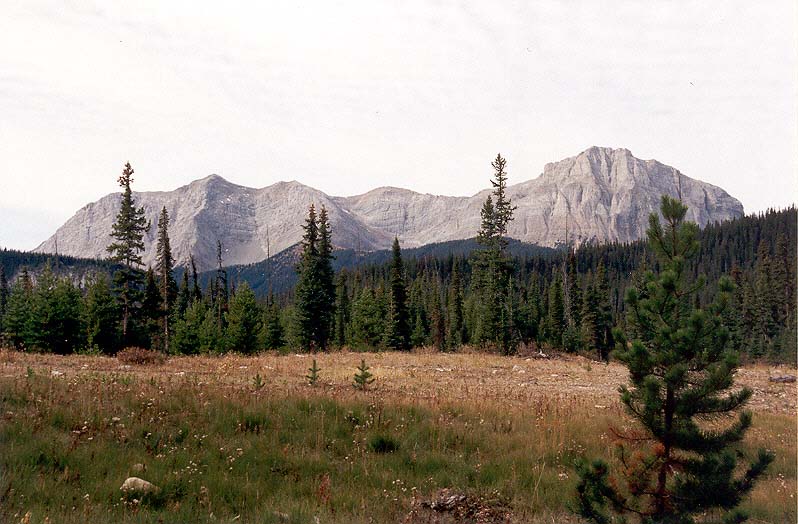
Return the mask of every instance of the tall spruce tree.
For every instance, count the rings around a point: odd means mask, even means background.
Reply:
[[[449,285],[447,305],[448,321],[448,329],[447,336],[448,346],[451,350],[455,350],[465,343],[465,331],[463,294],[458,261],[455,260],[452,267],[452,275]]]
[[[332,333],[334,318],[336,297],[335,280],[335,274],[331,263],[335,258],[333,254],[332,231],[326,207],[322,205],[318,218],[318,227],[319,243],[317,263],[322,293],[319,300],[318,314],[319,328],[317,344],[322,351],[327,350]]]
[[[392,259],[389,271],[390,284],[389,305],[385,331],[385,346],[391,349],[406,350],[410,348],[410,329],[407,305],[407,291],[404,273],[404,267],[398,238],[395,237],[392,248]]]
[[[481,210],[481,226],[477,236],[477,242],[483,247],[475,255],[475,271],[474,284],[479,293],[477,322],[477,342],[491,344],[497,347],[504,353],[511,353],[515,347],[508,346],[514,338],[503,331],[513,328],[507,320],[513,316],[509,309],[509,285],[512,268],[507,252],[507,228],[515,209],[506,195],[507,178],[506,167],[506,160],[499,154],[491,164],[494,170],[494,178],[490,181],[494,191],[487,198]]]
[[[157,232],[156,265],[157,279],[161,300],[161,324],[162,346],[165,351],[169,352],[170,330],[170,318],[177,295],[177,286],[173,275],[174,261],[171,250],[168,232],[169,216],[165,205],[160,213]]]
[[[633,338],[628,342],[623,332],[616,330],[616,357],[629,368],[632,385],[621,387],[621,399],[628,412],[643,428],[644,434],[623,435],[628,442],[620,447],[621,472],[611,481],[607,464],[600,460],[579,465],[578,501],[581,515],[597,523],[626,522],[626,515],[634,515],[644,524],[662,523],[685,524],[696,522],[692,516],[714,510],[725,511],[723,522],[742,522],[746,518],[735,509],[773,459],[772,455],[762,450],[752,464],[740,475],[737,468],[737,456],[742,452],[735,448],[751,424],[751,412],[741,412],[735,422],[722,428],[704,423],[741,408],[752,394],[747,388],[729,392],[738,363],[737,353],[727,350],[729,333],[721,318],[733,285],[728,278],[720,279],[717,300],[704,310],[694,309],[693,295],[704,286],[703,277],[695,283],[686,270],[686,263],[698,253],[698,225],[683,221],[688,208],[676,200],[663,195],[661,209],[664,227],[655,213],[650,216],[648,239],[660,262],[661,272],[646,274],[647,297],[640,297],[634,287],[627,292],[628,323],[635,327]]]
[[[119,300],[122,317],[122,344],[128,344],[131,319],[135,319],[140,307],[143,283],[142,260],[141,254],[145,249],[143,237],[150,225],[146,222],[144,207],[136,208],[131,188],[134,171],[130,163],[126,163],[118,182],[123,189],[120,208],[112,228],[111,235],[114,240],[107,248],[111,260],[122,266],[114,274],[115,291]]]
[[[314,205],[310,205],[304,229],[302,244],[303,251],[297,268],[298,274],[298,281],[295,291],[296,302],[295,315],[295,329],[297,341],[301,347],[314,351],[327,349],[331,333],[335,302],[334,274],[331,262],[333,258],[332,251],[331,229],[324,206],[317,218]]]
[[[224,329],[224,315],[228,308],[229,292],[228,276],[226,271],[223,266],[223,249],[221,241],[217,239],[217,267],[214,285],[214,293],[211,294],[214,306],[217,322],[220,329]]]

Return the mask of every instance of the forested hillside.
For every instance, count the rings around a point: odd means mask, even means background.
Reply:
[[[39,253],[7,249],[3,248],[0,252],[0,267],[5,273],[7,279],[15,279],[24,267],[30,273],[35,275],[41,272],[45,265],[50,264],[55,272],[60,275],[71,276],[78,280],[90,273],[97,271],[111,272],[114,268],[112,263],[102,260]]]
[[[280,294],[291,291],[297,282],[296,266],[300,258],[301,244],[298,244],[256,264],[227,266],[225,269],[234,282],[247,282],[257,296],[263,298],[269,293]],[[429,244],[421,247],[403,250],[403,256],[409,259],[445,259],[450,256],[467,257],[480,247],[474,238]],[[361,251],[350,249],[335,249],[332,264],[334,271],[338,272],[343,269],[351,269],[363,266],[376,266],[388,263],[392,257],[391,250]],[[556,255],[556,249],[526,243],[508,238],[508,249],[511,254],[517,257]],[[215,278],[216,270],[199,273],[199,278],[202,286],[206,287]],[[178,274],[183,268],[178,268]]]

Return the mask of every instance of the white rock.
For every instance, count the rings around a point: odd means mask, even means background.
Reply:
[[[121,491],[128,493],[134,492],[142,494],[155,493],[159,492],[160,488],[149,482],[138,477],[130,477],[125,480],[120,488]]]

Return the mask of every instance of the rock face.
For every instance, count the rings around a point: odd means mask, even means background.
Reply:
[[[157,215],[165,205],[171,217],[170,234],[173,254],[180,265],[193,253],[200,271],[215,266],[217,238],[223,245],[224,265],[254,263],[298,243],[309,204],[328,208],[335,242],[340,247],[368,250],[389,248],[395,235],[407,247],[474,237],[480,225],[480,208],[491,191],[487,189],[471,197],[452,197],[424,194],[387,186],[353,197],[332,197],[297,182],[280,182],[259,190],[235,185],[214,174],[170,192],[134,192],[137,206],[143,206],[152,226],[145,238],[144,264],[154,264]],[[569,241],[579,244],[590,241],[631,241],[644,236],[648,214],[658,209],[661,194],[679,197],[689,206],[688,219],[703,225],[743,215],[743,206],[722,189],[685,176],[676,169],[653,160],[638,160],[628,150],[593,147],[574,157],[546,165],[542,176],[508,187],[508,195],[517,208],[509,228],[510,237],[550,247],[564,241],[567,221]],[[82,208],[35,251],[54,252],[57,242],[60,254],[105,258],[112,224],[119,209],[120,195],[116,192]]]

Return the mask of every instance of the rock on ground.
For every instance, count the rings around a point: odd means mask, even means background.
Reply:
[[[149,494],[159,493],[160,489],[159,487],[145,480],[138,477],[130,477],[125,480],[120,488],[120,490],[126,493]]]

